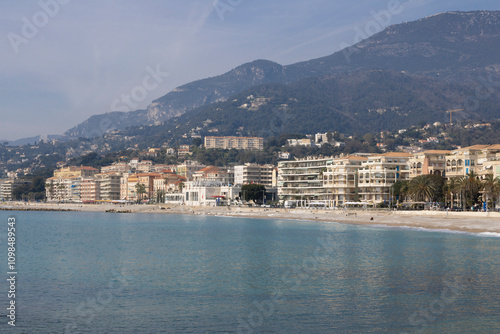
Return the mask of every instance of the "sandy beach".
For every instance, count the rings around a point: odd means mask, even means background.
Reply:
[[[83,204],[24,203],[12,202],[0,204],[0,210],[12,211],[72,211],[95,212],[142,213],[209,215],[235,217],[284,219],[289,219],[309,221],[324,221],[364,225],[379,225],[403,227],[411,227],[448,230],[475,233],[500,233],[500,212],[455,212],[433,211],[404,211],[370,210],[347,210],[293,209],[271,208],[236,207],[192,207],[180,205],[168,205],[164,204],[148,205],[130,205],[102,204],[97,205]]]

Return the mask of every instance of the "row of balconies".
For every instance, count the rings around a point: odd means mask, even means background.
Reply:
[[[290,178],[292,179],[282,180],[284,183],[289,182],[287,183],[305,182],[322,182],[322,180],[321,179],[311,178]]]
[[[318,189],[323,188],[323,185],[321,184],[295,184],[293,185],[285,185],[281,188],[290,189],[306,189],[304,188],[311,189]]]
[[[295,172],[284,173],[280,173],[278,174],[282,176],[297,175],[315,175],[319,176],[320,174],[320,172],[318,171],[297,171]]]

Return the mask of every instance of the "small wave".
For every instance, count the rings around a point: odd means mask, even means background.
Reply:
[[[500,233],[494,232],[481,232],[483,233],[478,233],[479,236],[486,237],[500,237]]]
[[[437,232],[451,234],[455,234],[468,235],[484,237],[500,237],[500,233],[494,232],[483,232],[477,233],[465,231],[459,231],[447,229],[436,229],[420,227],[410,226],[393,226],[380,224],[374,225],[366,225],[372,227],[380,227],[393,229],[406,230],[418,231],[425,232]]]

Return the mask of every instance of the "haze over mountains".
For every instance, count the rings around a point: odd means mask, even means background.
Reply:
[[[277,131],[281,133],[303,131],[306,126],[310,130],[329,127],[331,131],[352,132],[356,130],[355,124],[368,119],[373,129],[390,129],[423,121],[444,120],[448,109],[461,108],[466,109],[456,117],[463,118],[488,119],[497,118],[500,86],[500,11],[476,11],[443,13],[415,21],[391,26],[363,41],[329,56],[285,66],[266,60],[259,60],[242,65],[222,75],[192,82],[177,88],[151,103],[146,110],[127,112],[115,112],[93,116],[65,133],[66,137],[88,137],[139,125],[157,125],[167,122],[160,129],[186,131],[199,127],[207,119],[212,120],[211,129],[229,135],[235,128],[243,128],[240,134],[269,136]],[[243,108],[243,100],[252,94],[267,99],[257,110]],[[258,128],[251,127],[260,122],[264,123]],[[226,125],[230,119],[234,124]]]

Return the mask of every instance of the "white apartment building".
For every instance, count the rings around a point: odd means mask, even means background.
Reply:
[[[213,206],[224,205],[238,197],[241,191],[241,187],[237,186],[230,186],[214,181],[190,181],[186,183],[182,193],[183,194],[182,198],[175,194],[167,195],[167,202],[177,202],[181,201],[190,206]]]
[[[325,158],[307,157],[308,158],[292,161],[287,161],[279,162],[278,167],[278,196],[281,201],[299,200],[303,201],[326,200],[331,200],[331,193],[323,184],[323,177],[328,165],[333,164],[334,157]]]
[[[390,187],[397,181],[409,180],[409,171],[408,160],[414,155],[406,153],[397,153],[393,152],[371,156],[360,156],[354,155],[337,158],[322,158],[312,157],[294,161],[280,162],[278,168],[278,194],[281,201],[304,201],[308,204],[321,202],[328,206],[337,206],[352,202],[363,202],[375,204],[390,200],[391,196]]]
[[[8,179],[3,182],[0,186],[0,200],[9,201],[13,199],[13,192],[15,188],[21,186],[31,184],[31,181],[22,180],[18,179]]]
[[[81,201],[81,190],[80,188],[82,180],[82,177],[69,177],[63,178],[53,177],[46,180],[46,197],[47,201],[56,202],[54,201],[77,202]]]
[[[248,163],[247,164],[234,167],[234,183],[239,185],[248,184],[259,184],[263,185],[267,188],[273,186],[273,172],[276,168],[272,165],[260,165]]]

